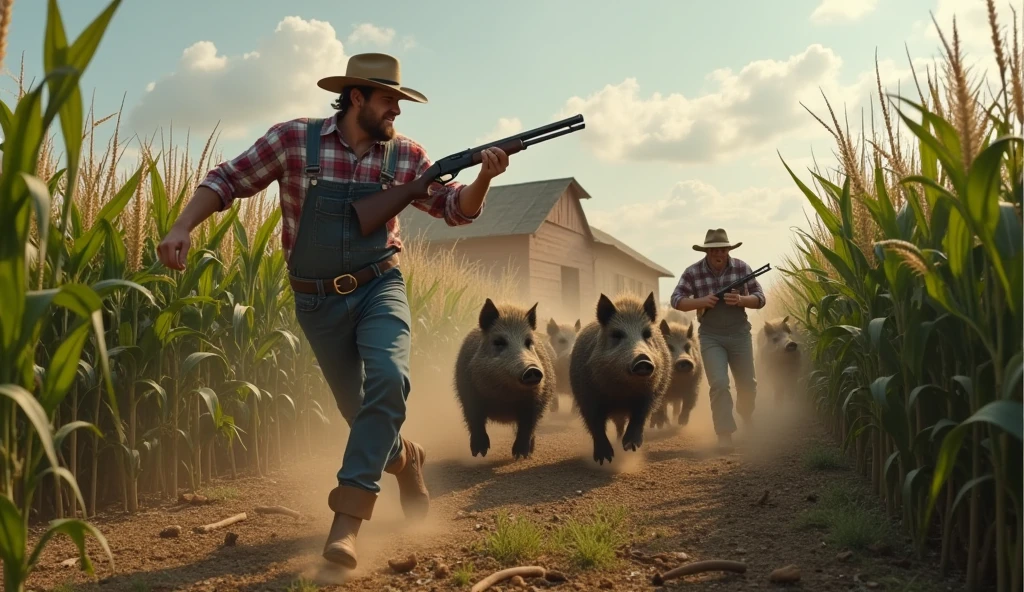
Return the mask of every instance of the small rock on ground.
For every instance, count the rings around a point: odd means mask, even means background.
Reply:
[[[795,565],[791,564],[777,569],[772,572],[769,577],[769,580],[774,583],[791,583],[799,581],[801,576],[799,568]]]

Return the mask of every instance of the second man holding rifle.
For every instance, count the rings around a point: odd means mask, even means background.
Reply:
[[[709,383],[712,417],[721,450],[729,452],[732,448],[732,433],[736,431],[729,379],[730,367],[736,382],[736,410],[747,426],[751,425],[756,393],[756,382],[751,329],[745,308],[762,309],[766,303],[765,295],[756,277],[752,277],[738,290],[727,292],[722,301],[714,294],[732,283],[754,273],[747,263],[729,254],[743,242],[731,243],[724,229],[708,229],[703,245],[694,245],[693,249],[707,254],[702,259],[686,268],[671,296],[670,303],[673,308],[682,311],[697,310],[699,322],[698,335],[705,372]]]

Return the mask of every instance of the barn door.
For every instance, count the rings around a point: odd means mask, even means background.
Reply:
[[[561,266],[562,309],[565,316],[574,318],[579,316],[580,306],[580,295],[581,291],[580,282],[580,269],[566,266]]]

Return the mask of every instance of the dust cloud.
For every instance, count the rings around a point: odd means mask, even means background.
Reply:
[[[407,522],[402,514],[397,484],[393,475],[384,474],[373,519],[363,524],[358,540],[359,568],[351,573],[329,566],[319,556],[333,516],[326,505],[327,492],[336,484],[336,475],[344,453],[349,430],[336,408],[324,406],[331,423],[329,432],[316,443],[324,458],[305,480],[309,505],[317,513],[306,550],[292,561],[295,574],[325,585],[338,585],[386,565],[399,545],[394,541],[439,541],[450,535],[451,517],[433,510],[422,523]],[[512,479],[519,466],[508,459],[515,426],[488,423],[487,429],[492,445],[486,458],[470,456],[469,437],[454,391],[453,376],[458,342],[433,350],[440,360],[433,370],[414,360],[403,436],[422,444],[427,454],[428,486],[443,483],[447,490],[480,486],[480,481],[465,477],[489,471],[489,481]],[[646,448],[626,454],[614,437],[614,426],[610,421],[607,428],[616,450],[614,463],[602,465],[594,464],[592,442],[581,420],[571,407],[571,398],[562,393],[559,412],[548,410],[537,428],[537,449],[545,448],[545,434],[558,433],[572,442],[557,454],[560,461],[575,460],[569,470],[613,474],[636,474],[645,471]],[[777,409],[762,373],[767,371],[759,366],[754,428],[747,428],[735,413],[738,430],[733,436],[737,457],[745,463],[759,463],[785,447],[793,426],[808,411],[802,407],[803,393],[796,393],[786,405]],[[718,454],[706,376],[700,385],[697,403],[686,426],[679,426],[673,415],[669,427],[658,430],[645,428],[645,443],[672,440],[705,458]],[[756,334],[763,322],[758,314],[750,315],[756,356]],[[538,328],[542,334],[549,315],[538,314]],[[559,323],[574,322],[575,318],[555,318]],[[736,398],[735,382],[731,381],[731,395]],[[468,483],[453,483],[464,478]]]

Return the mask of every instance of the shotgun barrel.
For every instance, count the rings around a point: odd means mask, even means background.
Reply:
[[[487,148],[498,147],[510,156],[528,148],[532,145],[583,129],[585,125],[582,114],[577,115],[449,155],[435,162],[420,177],[409,183],[394,186],[355,201],[352,206],[356,213],[362,235],[367,236],[379,229],[415,200],[427,197],[430,185],[436,183],[446,184],[455,178],[461,170],[479,164],[482,160],[481,152]]]

